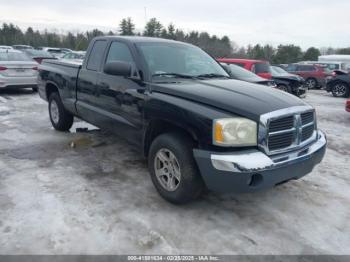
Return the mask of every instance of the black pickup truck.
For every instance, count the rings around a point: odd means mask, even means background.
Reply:
[[[326,148],[326,139],[324,134],[317,129],[315,110],[311,106],[294,96],[273,88],[231,79],[219,63],[199,48],[185,43],[155,38],[131,37],[98,37],[91,42],[83,64],[55,60],[43,62],[39,69],[39,95],[49,102],[49,115],[54,128],[61,131],[67,131],[72,127],[74,117],[78,117],[99,127],[110,130],[138,147],[143,155],[147,157],[152,181],[160,195],[172,203],[185,203],[198,197],[204,189],[222,192],[251,192],[269,188],[291,180],[300,178],[310,172],[323,158]]]

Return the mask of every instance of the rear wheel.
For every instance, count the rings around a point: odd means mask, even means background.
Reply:
[[[148,163],[152,181],[157,190],[162,197],[168,201],[175,204],[183,204],[191,201],[197,198],[201,193],[204,187],[204,184],[198,170],[197,166],[193,157],[193,143],[191,139],[184,135],[176,133],[168,133],[161,135],[154,140],[151,146],[148,159]]]
[[[65,109],[58,93],[52,93],[49,98],[49,114],[52,125],[56,130],[61,131],[67,131],[72,127],[74,119],[73,115],[67,111]]]
[[[348,97],[350,92],[350,90],[349,85],[343,82],[338,82],[334,84],[332,88],[332,93],[334,97]]]
[[[317,87],[317,83],[318,84],[316,79],[312,78],[307,78],[309,79],[306,79],[305,83],[308,88],[309,89],[313,89]]]

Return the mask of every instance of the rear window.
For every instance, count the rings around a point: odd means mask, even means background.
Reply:
[[[104,52],[106,47],[106,41],[104,40],[99,40],[95,42],[91,51],[90,54],[87,65],[87,69],[89,70],[98,71],[102,61]]]
[[[268,64],[264,63],[256,63],[254,66],[253,70],[256,74],[263,73],[271,73],[270,68],[270,66]]]
[[[32,61],[28,56],[22,53],[8,52],[1,52],[0,55],[0,61]]]

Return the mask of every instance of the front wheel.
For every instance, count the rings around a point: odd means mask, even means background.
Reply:
[[[348,97],[350,92],[349,84],[348,86],[347,84],[342,82],[339,82],[333,85],[331,92],[332,90],[332,95],[335,97]]]
[[[49,100],[49,114],[52,125],[56,130],[61,131],[67,131],[72,127],[74,119],[73,115],[67,111],[65,109],[58,93],[54,93],[50,95]]]
[[[204,188],[204,184],[200,175],[193,156],[193,141],[185,135],[174,133],[168,133],[161,135],[155,139],[151,146],[148,159],[149,168],[152,181],[155,187],[161,196],[168,201],[175,204],[183,204],[191,201],[197,198],[201,193]]]
[[[316,79],[312,78],[308,78],[305,82],[305,83],[308,88],[308,89],[312,89],[316,88],[318,83],[317,83]]]
[[[277,88],[281,90],[286,92],[291,93],[291,90],[289,86],[282,84],[278,85],[277,84]]]

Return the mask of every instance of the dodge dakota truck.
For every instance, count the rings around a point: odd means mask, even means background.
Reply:
[[[39,95],[48,102],[48,109],[51,122],[55,130],[68,131],[72,126],[75,116],[103,129],[106,129],[127,140],[138,148],[143,156],[147,159],[152,182],[161,196],[172,203],[181,204],[195,199],[205,190],[224,192],[251,192],[267,189],[291,180],[298,179],[311,172],[324,156],[326,148],[326,137],[317,127],[315,110],[297,97],[273,88],[231,79],[221,65],[201,49],[192,45],[175,41],[156,38],[110,36],[94,38],[89,45],[85,59],[82,63],[54,60],[45,60],[39,68]]]

